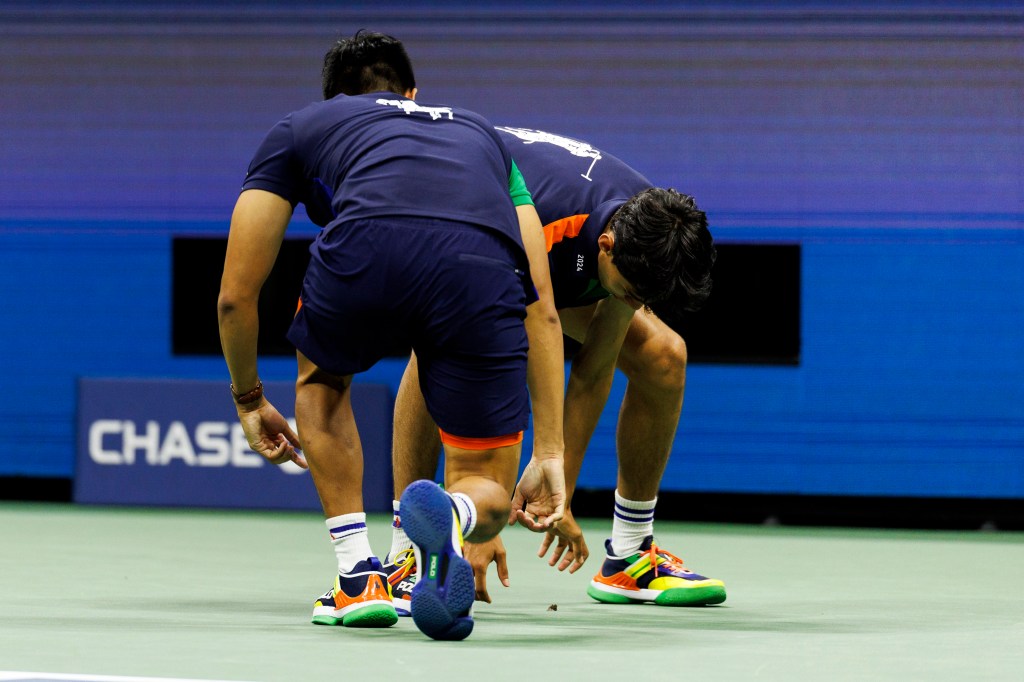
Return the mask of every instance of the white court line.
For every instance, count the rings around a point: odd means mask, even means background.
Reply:
[[[134,677],[98,675],[61,674],[55,673],[0,671],[0,681],[15,682],[56,682],[60,681],[79,682],[230,682],[222,680],[208,680],[177,678]]]

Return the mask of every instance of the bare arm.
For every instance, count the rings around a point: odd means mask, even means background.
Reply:
[[[530,264],[532,278],[539,298],[527,308],[526,326],[530,343],[528,361],[528,382],[531,396],[535,437],[534,456],[563,456],[563,440],[564,352],[561,325],[555,306],[542,225],[533,205],[517,206],[522,235]]]
[[[576,522],[570,508],[572,497],[587,448],[610,392],[617,358],[634,314],[634,309],[612,297],[598,303],[587,327],[584,342],[574,358],[565,397],[564,430],[565,444],[566,508],[564,518],[549,530],[541,545],[537,556],[544,557],[557,539],[548,562],[560,571],[576,572],[587,560],[589,552],[582,530]]]
[[[566,408],[564,418],[565,464],[567,507],[571,504],[571,500],[586,451],[609,395],[619,352],[634,314],[634,309],[614,298],[609,297],[599,302],[587,330],[585,340],[572,363],[565,399]]]
[[[218,304],[219,328],[222,348],[235,392],[244,393],[256,387],[260,380],[257,366],[258,304],[260,291],[274,264],[292,213],[292,205],[280,196],[261,190],[247,190],[240,195],[233,212]],[[295,450],[299,445],[297,436],[264,396],[254,402],[236,407],[248,440],[253,449],[276,464],[291,460],[305,467],[305,460]]]
[[[565,504],[563,423],[564,357],[561,326],[554,303],[542,226],[533,205],[516,206],[523,241],[530,264],[532,278],[540,299],[527,308],[526,328],[529,339],[528,380],[533,413],[534,437],[533,456],[516,488],[512,503],[513,510],[509,523],[517,521],[533,531],[544,531],[563,517]]]
[[[255,386],[258,380],[257,364],[258,304],[260,291],[274,264],[292,212],[291,204],[277,195],[260,190],[249,190],[240,194],[232,216],[224,268],[218,302],[218,316],[222,348],[234,386],[239,390],[246,390]]]

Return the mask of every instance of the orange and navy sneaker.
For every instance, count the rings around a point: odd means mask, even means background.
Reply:
[[[358,562],[349,572],[339,575],[335,580],[334,587],[315,601],[312,620],[313,624],[330,625],[341,625],[349,627],[387,627],[396,623],[398,619],[391,597],[386,575],[377,557],[371,557],[366,560]]]
[[[412,591],[410,605],[413,622],[421,632],[436,640],[461,640],[469,636],[473,628],[472,608],[475,595],[475,587],[472,567],[463,556],[463,540],[460,521],[451,498],[434,481],[418,480],[407,487],[400,500],[403,525],[409,538],[413,542],[418,575]]]
[[[392,602],[399,617],[406,617],[411,615],[411,594],[417,580],[415,553],[414,549],[410,548],[397,554],[393,559],[389,558],[383,566],[392,594]]]
[[[725,584],[720,580],[709,578],[695,573],[684,566],[683,560],[655,545],[652,536],[647,536],[638,552],[626,557],[613,556],[611,540],[606,541],[606,558],[600,572],[592,580],[587,592],[592,598],[605,603],[635,603],[652,602],[658,605],[673,606],[698,606],[718,604],[726,600]]]

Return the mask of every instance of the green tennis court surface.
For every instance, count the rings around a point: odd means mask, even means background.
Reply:
[[[502,533],[510,554],[511,588],[504,589],[490,572],[493,605],[477,604],[475,633],[465,642],[428,641],[407,618],[387,630],[361,630],[309,625],[311,603],[333,581],[334,558],[320,517],[308,514],[83,508],[63,505],[0,504],[0,680],[101,680],[111,676],[268,682],[429,679],[474,680],[592,680],[657,677],[661,679],[1024,680],[1024,534],[882,531],[656,523],[658,544],[684,558],[694,570],[726,581],[729,599],[719,607],[690,608],[602,605],[585,596],[588,579],[598,569],[610,521],[583,521],[593,557],[577,575],[559,574],[535,557],[540,538],[518,527]],[[390,543],[389,516],[370,517],[371,541],[383,555]]]

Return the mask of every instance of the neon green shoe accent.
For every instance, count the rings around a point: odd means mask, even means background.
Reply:
[[[346,613],[341,620],[342,625],[348,627],[388,627],[398,622],[398,615],[391,604],[371,605]]]
[[[614,594],[602,591],[591,585],[587,590],[587,594],[595,600],[606,603],[621,604],[633,603],[634,600],[622,595]]]
[[[674,588],[665,590],[655,598],[654,603],[663,606],[696,606],[720,604],[726,600],[724,585],[709,585],[700,587]]]

